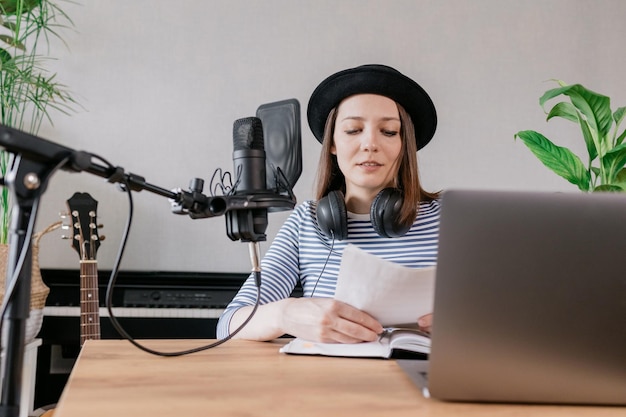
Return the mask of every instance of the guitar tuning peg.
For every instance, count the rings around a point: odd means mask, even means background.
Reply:
[[[97,227],[99,229],[103,228],[105,226],[102,224],[98,224]]]
[[[66,211],[61,211],[60,213],[59,211],[59,216],[61,219],[65,219],[69,217],[69,213]]]
[[[106,238],[106,236],[104,235],[100,235],[99,238],[100,241],[104,241]]]
[[[61,239],[66,240],[72,239],[71,238],[71,237],[67,235],[61,235]]]

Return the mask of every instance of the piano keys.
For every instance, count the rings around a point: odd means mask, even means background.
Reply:
[[[112,307],[113,315],[117,318],[178,318],[182,319],[191,318],[218,319],[224,310],[223,308],[169,308],[147,307]],[[45,317],[80,317],[80,306],[46,306],[43,311]],[[109,310],[105,307],[99,307],[99,314],[101,318],[110,316]]]

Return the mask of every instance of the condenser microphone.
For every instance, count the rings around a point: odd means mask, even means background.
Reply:
[[[233,159],[235,180],[234,189],[234,195],[250,194],[266,192],[266,156],[264,145],[263,127],[260,119],[256,117],[247,117],[235,121],[233,125]]]
[[[236,196],[260,196],[270,193],[266,187],[266,156],[264,146],[263,128],[261,120],[255,116],[235,120],[233,127],[233,149],[234,181],[232,194]],[[233,241],[238,240],[255,242],[267,240],[265,234],[268,223],[268,207],[257,207],[248,208],[244,207],[226,212],[226,227],[228,237]]]

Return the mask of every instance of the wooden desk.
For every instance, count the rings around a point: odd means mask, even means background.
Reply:
[[[509,405],[448,403],[423,398],[419,390],[393,360],[317,357],[280,354],[278,350],[283,341],[268,342],[230,341],[216,348],[187,356],[169,358],[150,355],[121,340],[87,341],[83,348],[53,417],[114,417],[137,416],[161,417],[226,416],[430,416],[434,417],[451,416],[481,417],[500,416],[552,416],[583,417],[625,416],[626,409],[609,407]],[[172,351],[201,346],[202,340],[151,340],[141,342],[156,350]]]

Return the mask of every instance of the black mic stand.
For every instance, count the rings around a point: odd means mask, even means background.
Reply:
[[[10,239],[10,249],[7,267],[7,288],[15,284],[13,296],[7,300],[7,311],[5,319],[6,333],[5,354],[3,360],[4,375],[3,379],[0,412],[0,417],[18,417],[21,395],[22,375],[26,321],[29,316],[30,308],[32,253],[31,239],[39,200],[47,185],[48,180],[58,163],[54,162],[40,163],[22,159],[18,154],[14,160],[9,173],[4,179],[6,185],[11,190],[14,203],[11,218]],[[12,296],[8,291],[4,297]]]

